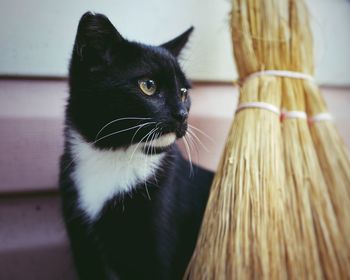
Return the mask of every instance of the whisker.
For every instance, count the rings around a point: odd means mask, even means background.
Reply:
[[[153,173],[153,175],[156,185],[159,186],[156,174],[156,170],[154,168]],[[159,138],[161,134],[161,132],[158,132],[156,138]],[[154,152],[155,154],[156,149],[154,146],[152,150],[153,150]],[[151,157],[152,155],[152,151],[151,152]]]
[[[188,124],[188,126],[197,131],[208,138],[213,144],[215,144],[215,140],[206,133],[200,129],[192,125]]]
[[[134,155],[134,154],[141,143],[145,138],[155,130],[158,128],[154,128],[149,132],[139,141],[134,150],[132,153],[131,157],[130,157],[129,162],[129,164],[132,159]]]
[[[64,174],[69,168],[73,163],[76,159],[77,161],[77,156],[73,156],[72,160],[70,160],[70,162],[63,168],[62,173]]]
[[[101,128],[97,134],[95,138],[95,140],[96,140],[101,132],[108,126],[113,123],[118,122],[124,120],[143,120],[150,119],[152,118],[147,118],[131,117],[124,117],[126,118],[121,118],[113,120],[108,123]]]
[[[140,124],[129,128],[117,131],[104,136],[98,139],[91,143],[95,144],[100,141],[108,137],[124,132],[137,128],[143,125],[144,124]]]
[[[131,145],[133,141],[136,136],[136,135],[141,128],[148,125],[156,123],[157,122],[148,122],[144,124],[143,124],[137,129],[132,138],[130,142]]]
[[[158,129],[156,126],[156,129],[147,137],[145,147],[147,146],[146,155],[145,167],[146,166],[148,166],[148,157],[150,149],[152,146],[151,147],[151,142],[152,142],[155,136],[155,134]],[[147,182],[147,178],[145,178],[145,184],[147,193],[148,193]],[[149,137],[151,137],[150,141],[149,139],[148,141]],[[150,197],[149,198],[150,200]]]
[[[112,133],[90,143],[93,144],[101,140],[105,137],[108,137],[113,135],[119,133],[129,130],[130,130],[139,126],[140,126],[137,130],[133,136],[133,138],[135,137],[137,133],[142,127],[156,123],[157,122],[146,122],[148,123],[141,124],[134,127],[132,127],[128,129],[123,130],[113,133]],[[63,168],[62,173],[65,173],[73,163],[75,161],[78,159],[76,156],[70,155],[73,157],[72,160],[70,160],[68,164]],[[129,119],[127,118],[122,118],[124,119],[120,119],[120,120]],[[133,139],[132,140],[133,142]]]
[[[190,152],[189,144],[188,143],[186,139],[186,135],[182,138],[184,141],[184,142],[187,153],[190,167],[190,178],[193,174],[193,170],[192,159]]]
[[[148,189],[147,183],[145,180],[145,188],[148,199],[151,200],[151,199]]]
[[[159,132],[158,131],[155,135],[155,136],[152,140],[151,145],[152,143],[151,152],[151,156],[153,155],[153,151],[154,153],[156,148],[154,141],[155,143],[155,141],[158,137],[159,136]]]
[[[188,131],[189,135],[192,135],[204,149],[206,152],[209,152],[209,150],[203,143],[195,133],[195,132],[190,129]]]
[[[195,155],[196,155],[197,162],[199,162],[199,151],[197,143],[196,144],[195,140],[189,132],[190,131],[187,131],[186,136],[188,136],[187,140],[188,140],[190,148],[191,150],[191,147],[193,151],[193,146],[196,153]]]
[[[155,131],[154,130],[150,136],[150,140],[148,142],[149,136],[146,140],[145,148],[146,147],[147,147],[146,156],[148,156],[151,148],[152,146],[152,142],[155,136],[155,134],[158,129],[158,127]]]

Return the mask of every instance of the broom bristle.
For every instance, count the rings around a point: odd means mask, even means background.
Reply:
[[[283,177],[280,176],[283,172],[281,139],[279,117],[271,112],[258,110],[247,110],[237,115],[232,127],[226,144],[226,148],[213,184],[202,227],[201,236],[198,242],[196,251],[192,259],[192,269],[188,272],[191,279],[248,279],[260,277],[268,279],[272,277],[276,279],[285,278],[286,270],[275,269],[285,265],[284,263],[283,228],[281,212],[283,210],[280,195],[283,191]],[[257,94],[265,92],[265,102],[278,105],[280,101],[280,95],[277,89],[278,85],[274,79],[265,79],[250,81],[243,87],[240,102],[259,100]],[[266,94],[272,91],[276,94]],[[262,137],[267,140],[261,141]],[[269,162],[274,164],[265,164]],[[222,186],[231,186],[226,188]]]
[[[338,210],[333,208],[332,202],[347,207],[342,199],[332,199],[324,179],[306,119],[286,119],[281,126],[278,116],[266,110],[250,108],[237,113],[231,128],[220,164],[214,180],[196,247],[184,278],[197,279],[320,279],[324,278],[341,279],[350,277],[349,262],[349,247],[345,245],[345,232],[350,233],[339,224],[344,220],[337,218]],[[243,79],[252,73],[270,69],[295,71],[313,74],[312,38],[309,26],[307,10],[302,0],[233,0],[232,21],[232,34],[235,58],[240,78]],[[252,102],[264,102],[280,107],[285,106],[287,110],[305,111],[305,89],[310,82],[286,78],[262,76],[246,80],[240,90],[239,103]],[[344,163],[344,174],[349,171]],[[347,158],[339,156],[345,163]]]
[[[272,112],[258,109],[247,109],[239,112],[234,119],[220,164],[213,183],[196,248],[185,276],[192,279],[286,279],[288,274],[285,247],[286,241],[295,240],[296,235],[292,226],[283,221],[287,208],[285,207],[286,201],[283,153],[281,138],[280,117]],[[279,26],[286,27],[285,23],[288,18],[288,5],[281,5],[279,0],[261,2],[256,1],[253,6],[244,1],[235,0],[232,17],[233,27],[234,53],[241,78],[262,69],[278,69],[283,67],[280,54],[290,36],[289,31]],[[246,81],[240,91],[239,103],[252,102],[265,102],[280,107],[282,94],[280,79],[273,77],[262,77]],[[265,23],[266,18],[272,19]]]
[[[307,267],[307,274],[303,276],[310,275],[312,279],[329,278],[340,279],[347,275],[347,253],[344,247],[344,239],[341,234],[338,222],[331,203],[326,185],[321,171],[308,127],[307,120],[291,119],[286,119],[283,123],[283,134],[285,150],[285,157],[287,176],[287,183],[286,187],[290,192],[290,200],[294,207],[291,212],[297,213],[299,219],[296,219],[293,227],[299,229],[300,239],[299,246],[302,246],[302,253],[299,257],[303,258]],[[289,85],[286,88],[284,100],[284,104],[287,109],[291,111],[295,110],[304,111],[302,81],[289,81]]]
[[[301,245],[308,250],[303,249],[307,272],[317,280],[321,277],[338,279],[349,276],[348,263],[348,254],[337,218],[334,211],[323,175],[319,165],[318,159],[306,119],[286,119],[282,123],[283,138],[287,176],[287,187],[291,192],[290,199],[296,207],[292,210],[299,214],[300,220],[293,225],[300,230]],[[288,69],[313,75],[313,55],[312,38],[308,20],[307,10],[303,1],[290,1],[290,14],[291,38],[289,51],[285,55],[291,57],[291,63]],[[305,112],[306,107],[304,86],[311,81],[284,78],[282,105],[288,111],[300,111]]]
[[[332,204],[341,230],[347,244],[347,248],[350,248],[350,238],[347,237],[350,235],[350,211],[348,205],[350,205],[350,160],[348,152],[345,145],[338,132],[334,123],[330,120],[324,120],[326,121],[314,122],[311,121],[309,126],[314,144],[322,171],[325,179]],[[315,84],[306,83],[304,86],[305,96],[307,107],[308,115],[312,116],[316,116],[321,113],[328,113],[326,105],[318,88]]]

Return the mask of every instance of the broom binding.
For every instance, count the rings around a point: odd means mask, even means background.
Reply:
[[[239,80],[238,84],[242,85],[244,83],[248,80],[258,77],[267,76],[283,77],[286,78],[299,79],[306,80],[311,82],[315,82],[315,80],[313,76],[306,73],[299,72],[295,71],[285,70],[276,70],[270,69],[272,70],[266,70],[254,72]]]
[[[245,109],[253,108],[254,109],[262,109],[270,111],[278,115],[282,114],[281,113],[279,108],[278,107],[268,103],[264,102],[246,102],[238,105],[236,109],[236,114],[242,110]]]

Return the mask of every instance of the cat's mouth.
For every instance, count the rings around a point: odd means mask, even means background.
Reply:
[[[186,133],[188,128],[188,126],[187,121],[185,121],[181,123],[169,123],[169,125],[165,128],[163,128],[163,131],[167,132],[166,133],[165,135],[171,134],[175,135],[175,138],[178,139],[182,138]]]

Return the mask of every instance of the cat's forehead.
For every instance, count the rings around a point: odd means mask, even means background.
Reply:
[[[176,69],[180,70],[180,68],[177,59],[172,55],[165,49],[161,47],[141,44],[137,46],[141,49],[139,50],[140,54],[140,61],[141,61],[150,65],[155,67],[167,69],[168,68]]]
[[[165,49],[161,47],[157,46],[152,46],[139,43],[129,42],[125,47],[122,52],[116,52],[115,66],[121,70],[125,69],[134,76],[146,74],[160,74],[163,76],[169,75],[174,76],[174,75],[183,78],[185,77],[177,60],[172,54]]]

